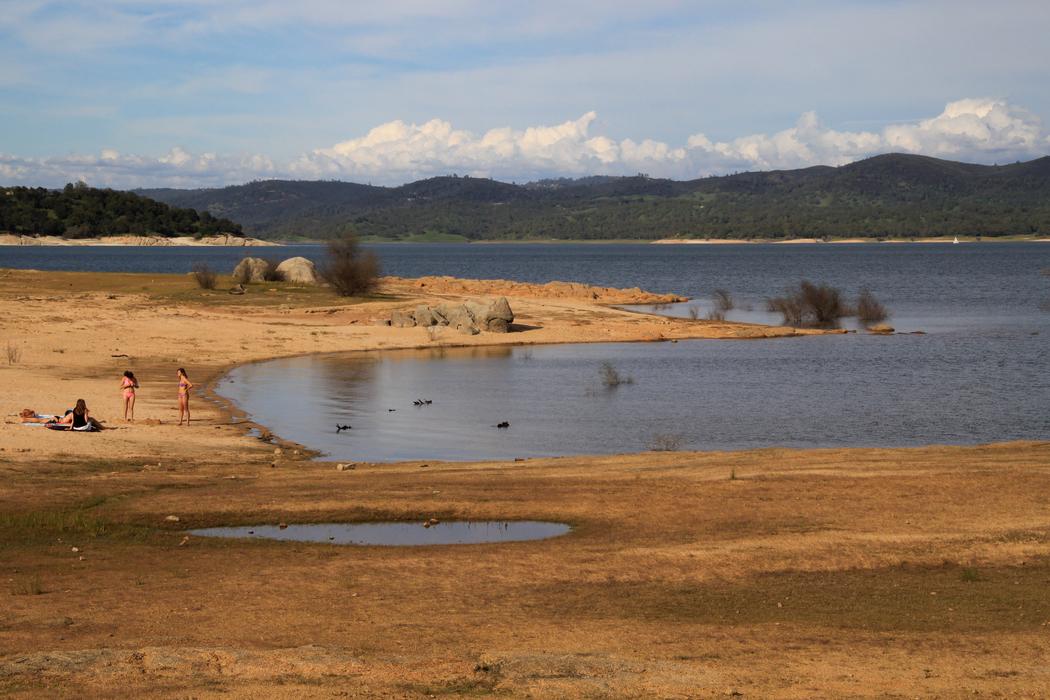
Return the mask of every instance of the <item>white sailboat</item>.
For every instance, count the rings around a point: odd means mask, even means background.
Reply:
[[[959,244],[959,240],[958,237],[954,237],[953,244]]]

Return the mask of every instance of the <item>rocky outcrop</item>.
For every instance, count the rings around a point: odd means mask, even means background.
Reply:
[[[233,270],[233,278],[239,282],[263,282],[270,265],[269,261],[261,258],[251,257],[244,257]]]
[[[506,298],[501,297],[494,300],[480,301],[470,300],[460,304],[444,303],[434,306],[422,304],[413,309],[396,310],[391,314],[390,325],[397,327],[414,327],[447,326],[465,334],[476,334],[482,331],[507,333],[515,317]]]
[[[656,294],[636,288],[620,289],[556,281],[543,284],[536,284],[502,280],[478,280],[460,279],[446,276],[413,278],[384,277],[380,280],[381,286],[387,291],[395,293],[404,292],[466,296],[471,295],[499,296],[553,299],[577,299],[604,305],[674,303],[688,301],[688,297],[671,294]]]
[[[281,275],[283,280],[291,283],[309,285],[315,285],[319,282],[315,266],[313,262],[303,257],[294,257],[285,260],[278,264],[276,270]]]

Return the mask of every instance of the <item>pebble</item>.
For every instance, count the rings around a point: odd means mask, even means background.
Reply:
[[[180,518],[178,516],[174,515],[169,515],[165,517],[165,521],[170,522],[180,522]]]
[[[81,550],[79,548],[74,546],[74,547],[70,548],[73,553],[77,553]]]

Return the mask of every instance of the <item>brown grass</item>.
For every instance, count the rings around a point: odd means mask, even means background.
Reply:
[[[122,471],[100,478],[96,466],[2,462],[0,542],[6,566],[46,582],[46,595],[18,594],[7,598],[9,625],[0,639],[0,678],[38,695],[140,693],[177,679],[186,694],[210,687],[236,697],[315,694],[347,689],[366,695],[505,693],[548,697],[684,695],[687,687],[739,688],[748,696],[810,695],[891,694],[908,682],[913,694],[951,696],[963,682],[968,693],[1039,696],[1046,659],[1045,625],[1050,619],[1050,505],[1035,496],[1050,490],[1050,443],[898,450],[763,450],[740,453],[668,453],[475,464],[367,465],[341,474],[325,463],[291,462],[272,470],[269,455],[251,453],[236,464],[185,463],[175,472]],[[571,535],[545,542],[436,548],[356,548],[254,541],[183,539],[182,528],[228,523],[424,519],[555,519],[573,524]],[[122,655],[53,666],[48,688],[32,689],[32,677],[3,663],[47,651],[114,648]],[[274,650],[279,664],[306,664],[282,681],[278,666],[250,662],[257,650]],[[221,668],[179,659],[194,651],[224,660]],[[356,659],[353,673],[335,670],[325,653]],[[98,493],[89,503],[72,500],[87,487]],[[33,488],[46,468],[48,489]],[[74,625],[47,624],[66,615]]]

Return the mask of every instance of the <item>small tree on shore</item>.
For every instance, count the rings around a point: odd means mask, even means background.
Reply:
[[[377,284],[380,270],[378,257],[370,251],[362,250],[356,236],[350,232],[340,237],[329,241],[326,261],[320,271],[321,276],[340,296],[354,296],[364,294],[373,290]]]

